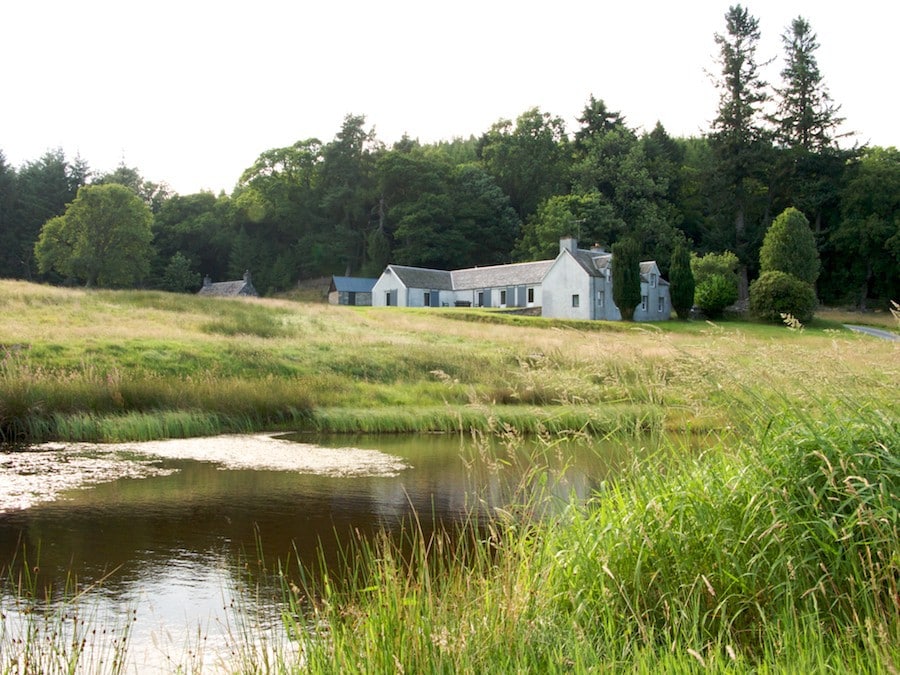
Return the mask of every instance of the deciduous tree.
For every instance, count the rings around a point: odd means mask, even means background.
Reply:
[[[67,206],[64,214],[47,221],[35,246],[35,254],[42,273],[54,270],[66,277],[82,280],[88,286],[98,285],[107,287],[126,286],[142,279],[149,269],[151,250],[153,216],[146,204],[130,189],[118,184],[81,187],[74,201]]]

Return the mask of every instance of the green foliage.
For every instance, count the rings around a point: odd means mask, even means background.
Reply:
[[[790,314],[802,323],[806,323],[811,320],[818,304],[813,286],[790,274],[779,271],[770,271],[763,274],[750,285],[750,308],[752,313],[762,319],[778,323],[784,321],[784,315]]]
[[[82,280],[89,286],[125,286],[142,279],[149,269],[152,234],[151,227],[153,216],[149,209],[132,190],[117,184],[80,187],[77,198],[67,207],[64,215],[47,221],[35,247],[35,254],[42,272],[46,273],[52,269],[65,276]]]
[[[733,282],[736,289],[737,281],[737,271],[739,264],[738,258],[732,251],[725,251],[721,253],[710,253],[700,256],[692,253],[690,265],[695,281],[698,285],[715,275],[720,275]]]
[[[868,150],[850,171],[849,179],[842,193],[841,222],[830,238],[830,244],[840,256],[841,263],[845,271],[845,285],[857,307],[865,309],[869,298],[876,299],[884,305],[895,299],[900,283],[900,152],[895,148],[876,148]]]
[[[766,83],[761,78],[756,60],[756,49],[760,38],[759,21],[740,5],[732,5],[725,14],[726,34],[715,34],[715,40],[720,49],[721,75],[716,84],[720,91],[720,103],[710,139],[714,161],[710,169],[709,187],[714,210],[713,221],[716,241],[715,248],[733,250],[743,264],[739,271],[743,283],[747,280],[746,268],[757,261],[755,244],[765,201],[769,144],[762,118],[762,110],[768,98]]]
[[[803,213],[792,207],[782,212],[773,222],[766,233],[760,252],[760,268],[762,272],[779,271],[790,274],[807,283],[813,285],[818,277],[820,269],[820,263],[815,238]]]
[[[670,295],[672,306],[681,320],[688,320],[690,310],[694,303],[695,289],[695,281],[691,266],[691,258],[690,253],[685,245],[679,244],[673,253],[669,269]]]
[[[612,245],[612,269],[613,299],[625,321],[632,321],[635,309],[641,300],[640,257],[638,244],[629,238]]]
[[[707,317],[712,318],[721,317],[725,309],[735,303],[739,299],[737,285],[733,275],[726,276],[718,273],[712,273],[696,284],[694,302]]]
[[[189,292],[196,291],[200,285],[201,281],[199,273],[191,269],[190,261],[180,251],[171,257],[169,264],[166,267],[163,276],[163,289],[174,292]]]
[[[567,148],[568,142],[563,121],[559,118],[533,108],[519,115],[514,125],[510,120],[499,120],[479,140],[479,155],[484,167],[510,199],[511,204],[521,220],[526,220],[543,200],[564,191]]]
[[[618,232],[624,229],[625,223],[616,216],[612,208],[598,191],[554,196],[541,203],[536,213],[529,218],[522,230],[522,236],[514,251],[515,258],[524,261],[553,259],[559,251],[560,237],[573,235],[584,241],[601,243],[607,245],[616,240]]]

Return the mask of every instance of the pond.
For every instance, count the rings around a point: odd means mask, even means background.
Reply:
[[[639,440],[626,446],[581,438],[547,443],[517,439],[488,441],[453,435],[323,437],[255,435],[113,445],[49,444],[18,452],[0,450],[0,567],[6,576],[0,601],[9,622],[15,618],[15,596],[7,572],[25,566],[35,574],[38,591],[58,598],[73,592],[73,579],[96,615],[131,622],[129,657],[135,670],[167,670],[167,659],[188,653],[199,640],[206,650],[227,649],[237,610],[253,613],[257,631],[278,630],[277,591],[267,596],[247,587],[247,569],[269,567],[290,559],[315,568],[323,561],[338,578],[342,572],[341,545],[357,537],[370,538],[383,531],[396,536],[414,520],[426,535],[436,528],[451,528],[469,515],[530,500],[535,468],[546,464],[553,479],[543,485],[562,500],[571,494],[584,498],[611,472],[650,448]]]

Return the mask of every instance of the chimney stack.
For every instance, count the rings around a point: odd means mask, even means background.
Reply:
[[[560,253],[567,251],[574,254],[576,252],[578,244],[578,239],[570,235],[568,236],[564,236],[560,238]]]

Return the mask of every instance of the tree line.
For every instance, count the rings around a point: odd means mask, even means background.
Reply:
[[[763,237],[777,216],[793,206],[808,220],[822,267],[815,284],[819,300],[827,304],[887,304],[900,291],[900,156],[896,148],[842,147],[840,107],[832,101],[816,60],[817,38],[808,21],[798,16],[784,31],[781,82],[772,86],[762,80],[756,50],[760,35],[757,20],[739,4],[726,12],[724,31],[714,36],[719,52],[714,83],[721,97],[711,128],[700,137],[671,137],[661,122],[648,132],[632,128],[625,117],[591,94],[571,135],[560,117],[533,107],[512,120],[499,120],[480,136],[425,144],[407,136],[387,148],[360,115],[347,115],[331,142],[310,138],[264,152],[242,173],[232,193],[176,195],[124,165],[107,174],[94,175],[82,158],[68,159],[59,149],[14,169],[0,152],[0,276],[47,281],[188,291],[197,289],[204,274],[218,280],[238,277],[248,268],[263,294],[290,289],[300,280],[333,274],[377,276],[389,262],[447,269],[554,257],[563,234],[610,246],[628,240],[636,245],[642,258],[655,258],[665,276],[675,248],[734,257],[740,297],[747,298],[750,282],[759,276]],[[94,239],[118,221],[91,220],[91,209],[116,209],[116,185],[126,187],[144,210],[130,210],[128,236],[106,237],[102,250]]]

